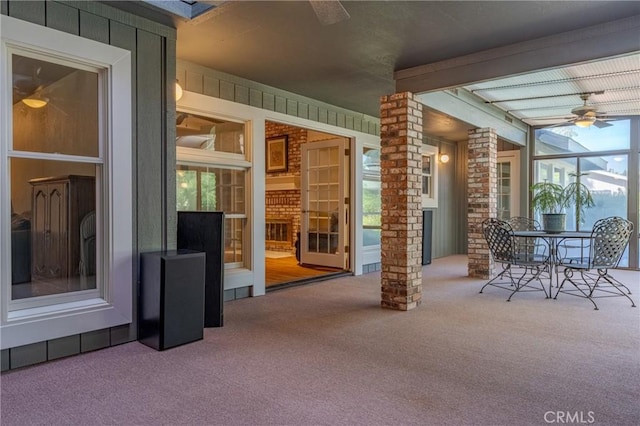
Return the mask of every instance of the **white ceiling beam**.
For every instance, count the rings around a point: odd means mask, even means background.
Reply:
[[[455,87],[481,81],[584,62],[633,53],[640,51],[640,14],[628,18],[599,25],[475,53],[469,55],[401,70],[395,71],[396,92],[406,92],[421,93]]]
[[[458,91],[442,91],[418,94],[415,98],[426,106],[456,118],[474,127],[480,128],[489,127],[494,129],[499,137],[519,146],[527,146],[529,126],[513,116],[508,114],[494,106],[485,104],[482,100],[464,90]]]

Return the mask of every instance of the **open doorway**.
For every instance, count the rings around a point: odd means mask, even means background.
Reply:
[[[268,121],[265,126],[266,144],[265,211],[266,226],[265,233],[265,250],[266,288],[271,289],[330,277],[344,273],[350,269],[349,248],[350,222],[349,215],[349,139],[335,135]]]

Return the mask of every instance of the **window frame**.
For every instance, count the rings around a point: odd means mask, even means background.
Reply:
[[[102,70],[104,77],[103,98],[99,100],[104,112],[100,117],[100,133],[104,138],[101,197],[96,199],[96,212],[102,217],[104,266],[102,293],[80,300],[50,299],[55,303],[9,311],[9,303],[11,299],[10,178],[4,179],[0,187],[0,285],[1,289],[0,314],[0,348],[4,349],[110,327],[133,322],[133,274],[132,155],[131,53],[126,50],[2,15],[0,29],[0,53],[4,63],[0,71],[0,85],[6,88],[11,87],[10,52],[30,52],[66,62],[82,64]],[[3,96],[0,100],[0,160],[8,174],[9,160],[15,153],[9,148],[12,144],[12,90],[2,90]],[[93,162],[96,158],[54,155],[56,159]],[[40,154],[21,153],[13,158],[39,158]],[[117,198],[114,193],[114,188],[118,188]]]
[[[601,157],[627,155],[628,163],[627,177],[637,175],[640,155],[640,118],[636,116],[618,116],[615,120],[629,120],[629,147],[622,149],[609,149],[598,151],[587,151],[565,152],[554,154],[535,154],[537,130],[543,130],[549,126],[534,126],[530,135],[531,147],[529,161],[530,172],[528,181],[530,185],[534,183],[536,176],[535,161],[556,160],[574,160],[576,164],[576,170],[580,172],[580,163],[583,159],[596,156]],[[627,179],[627,213],[624,218],[632,221],[637,230],[638,212],[638,200],[637,195],[640,182],[633,179]],[[640,262],[638,255],[640,243],[640,232],[635,240],[631,237],[627,250],[629,250],[629,264],[620,268],[638,269]],[[531,194],[529,194],[529,207]]]
[[[429,194],[424,194],[424,188],[421,192],[422,202],[422,208],[438,208],[438,171],[439,167],[438,156],[438,147],[433,145],[423,144],[422,147],[422,157],[429,157],[431,166],[431,174],[429,175],[431,179],[431,186]],[[421,173],[421,178],[425,176],[425,175]]]
[[[250,208],[250,192],[252,164],[250,160],[251,144],[250,132],[251,124],[250,120],[237,119],[183,107],[178,107],[176,113],[190,113],[201,116],[244,125],[244,139],[245,149],[243,154],[215,151],[200,150],[200,149],[176,146],[176,167],[181,165],[244,171],[244,194],[245,214],[233,213],[225,213],[225,221],[236,219],[244,219],[245,227],[242,244],[242,262],[231,262],[223,264],[225,271],[235,271],[250,270],[251,240],[249,225],[251,215]]]

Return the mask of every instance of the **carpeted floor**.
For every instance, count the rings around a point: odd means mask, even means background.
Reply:
[[[626,298],[601,299],[599,312],[586,300],[561,295],[556,301],[543,299],[542,293],[518,294],[507,304],[507,293],[493,287],[478,295],[483,281],[466,278],[466,256],[438,259],[423,269],[423,304],[409,313],[380,309],[380,274],[376,273],[357,277],[345,277],[275,292],[264,296],[225,303],[225,327],[206,329],[204,340],[159,353],[136,342],[6,373],[1,376],[1,425],[51,424],[56,425],[429,425],[535,425],[576,423],[619,426],[640,424],[640,308],[631,308]],[[631,287],[639,303],[639,272],[618,271],[614,273]]]

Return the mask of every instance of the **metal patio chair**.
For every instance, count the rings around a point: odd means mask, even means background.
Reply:
[[[547,254],[547,243],[541,242],[539,238],[535,238],[515,237],[516,247],[516,251],[519,253],[529,253],[544,256]],[[526,217],[520,217],[518,216],[507,219],[507,222],[514,231],[537,231],[541,229],[539,222],[534,219]]]
[[[491,218],[484,221],[482,225],[483,234],[488,245],[491,255],[495,262],[501,264],[502,270],[498,275],[489,281],[481,288],[480,293],[488,286],[493,286],[511,291],[507,301],[510,301],[514,294],[521,291],[543,291],[546,298],[550,297],[541,279],[541,274],[549,269],[548,256],[519,250],[512,228],[507,221]],[[534,285],[538,283],[539,287]]]
[[[617,267],[628,243],[633,230],[633,224],[628,220],[618,217],[610,217],[598,221],[594,224],[588,248],[588,256],[583,258],[571,258],[561,261],[560,265],[564,270],[564,278],[553,299],[557,299],[559,293],[563,293],[586,298],[593,303],[595,310],[599,309],[594,299],[604,297],[626,297],[635,308],[635,303],[630,296],[631,292],[627,287],[609,274],[609,270]],[[564,289],[566,282],[572,284],[572,288]]]

